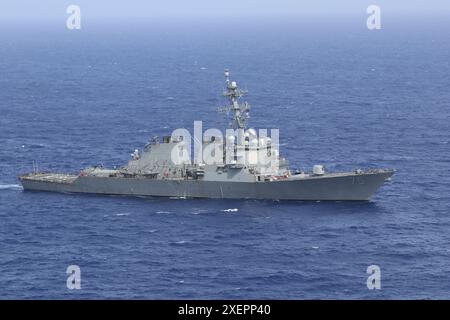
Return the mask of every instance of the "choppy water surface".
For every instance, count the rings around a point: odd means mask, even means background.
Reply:
[[[84,29],[77,33],[49,30],[20,30],[0,33],[0,276],[1,298],[375,298],[450,298],[449,228],[450,180],[449,171],[450,73],[448,36],[429,27],[413,33],[400,27],[369,34],[366,29],[345,27],[313,31],[309,28],[291,26],[269,31],[248,27],[235,34],[216,28],[161,31],[130,27],[122,30]],[[185,127],[192,130],[194,120],[204,120],[204,126],[224,128],[228,122],[214,110],[223,102],[219,96],[224,86],[222,71],[229,67],[235,79],[250,91],[247,99],[253,106],[251,122],[255,127],[280,128],[282,151],[295,168],[311,169],[314,163],[324,163],[330,171],[380,167],[397,168],[398,174],[368,203],[191,200],[88,196],[23,192],[16,177],[30,170],[35,159],[43,170],[76,172],[85,166],[99,164],[111,166],[124,164],[133,150],[143,146],[151,136],[169,133],[172,128]],[[66,287],[66,267],[75,263],[82,269],[82,290],[70,292]],[[374,263],[382,269],[382,290],[371,291],[366,288],[366,268]]]

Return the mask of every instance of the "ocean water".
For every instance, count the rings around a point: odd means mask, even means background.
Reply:
[[[387,21],[382,30],[372,32],[353,20],[347,24],[325,25],[311,21],[268,26],[248,24],[239,28],[194,26],[166,28],[135,23],[121,27],[85,26],[79,31],[64,30],[64,26],[20,27],[0,30],[0,299],[21,298],[79,298],[198,299],[202,298],[345,299],[417,299],[450,298],[450,177],[449,172],[450,74],[448,24],[429,21],[420,28]],[[333,171],[380,167],[398,169],[397,174],[368,202],[280,202],[276,201],[138,198],[23,192],[16,176],[30,171],[35,160],[41,170],[76,172],[89,165],[115,166],[125,164],[134,148],[140,148],[154,135],[170,134],[173,128],[193,128],[193,120],[204,120],[204,127],[226,128],[227,120],[215,110],[223,103],[224,69],[229,67],[235,80],[250,91],[246,99],[253,105],[250,124],[259,128],[280,128],[281,150],[295,168],[309,170],[318,162]],[[77,264],[81,269],[81,290],[66,289],[66,267]],[[367,290],[367,266],[378,265],[381,270],[381,290]]]

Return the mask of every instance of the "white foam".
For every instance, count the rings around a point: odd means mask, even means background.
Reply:
[[[228,209],[220,210],[223,212],[236,212],[239,210],[236,208],[230,208],[232,209]]]
[[[18,191],[19,190],[23,190],[22,186],[18,184],[1,184],[0,182],[0,190],[14,190]]]
[[[116,216],[127,216],[131,214],[128,213],[117,213]]]

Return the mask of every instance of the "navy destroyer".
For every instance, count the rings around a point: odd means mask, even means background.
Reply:
[[[235,81],[230,81],[229,70],[225,70],[226,88],[224,95],[229,101],[228,105],[220,109],[230,115],[230,125],[224,136],[216,130],[208,130],[198,138],[193,138],[183,129],[173,131],[172,135],[160,139],[156,136],[141,150],[134,150],[127,165],[117,169],[110,169],[99,166],[87,168],[76,174],[38,172],[37,170],[19,177],[24,190],[113,195],[150,196],[191,198],[247,199],[296,200],[367,201],[396,171],[392,169],[377,169],[363,170],[359,169],[349,172],[327,173],[323,165],[314,165],[312,172],[294,171],[290,169],[289,162],[279,154],[278,137],[262,134],[258,136],[255,129],[247,129],[250,107],[248,103],[240,101],[246,92],[240,89]],[[194,159],[191,159],[191,143],[194,139]]]

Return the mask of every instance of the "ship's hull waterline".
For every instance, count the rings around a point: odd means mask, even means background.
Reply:
[[[160,180],[143,178],[139,179],[134,179],[119,177],[106,177],[59,175],[58,179],[40,174],[31,174],[20,177],[24,190],[92,194],[137,196],[228,199],[253,199],[286,200],[355,201],[368,201],[372,196],[395,171],[391,170],[379,170],[375,172],[363,173],[351,173],[329,174],[322,176],[309,176],[304,178],[259,182],[224,182],[200,180]]]

